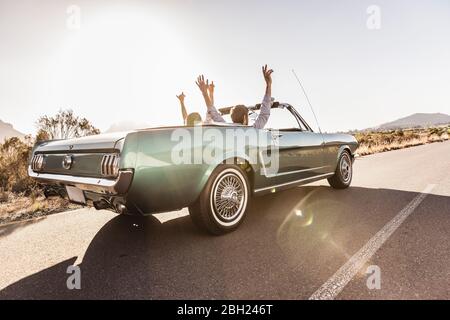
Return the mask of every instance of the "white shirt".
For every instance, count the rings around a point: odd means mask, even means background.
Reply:
[[[255,121],[253,125],[254,128],[261,129],[265,126],[270,116],[270,112],[272,101],[271,102],[271,97],[267,95],[265,95],[262,102],[259,114]],[[211,120],[215,122],[225,122],[225,121],[222,116],[217,110],[214,106],[209,106],[207,112],[206,118],[208,122]]]

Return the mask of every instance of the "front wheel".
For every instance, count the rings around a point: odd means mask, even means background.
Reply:
[[[199,197],[193,205],[189,207],[190,216],[193,221],[198,227],[211,233],[217,235],[223,234],[235,230],[244,219],[249,200],[249,182],[246,174],[239,166],[222,164],[215,169]]]
[[[329,183],[333,188],[340,189],[344,189],[350,186],[351,181],[353,172],[352,165],[353,162],[350,153],[347,151],[343,151],[339,157],[337,167],[334,175],[327,179]]]

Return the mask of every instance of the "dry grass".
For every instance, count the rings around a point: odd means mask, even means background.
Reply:
[[[44,187],[28,176],[28,163],[33,144],[36,142],[30,135],[22,139],[14,137],[0,141],[0,224],[7,222],[20,220],[49,214],[66,210],[71,208],[78,207],[61,198],[47,199],[43,196],[43,191]],[[101,133],[86,119],[75,116],[71,110],[60,110],[58,114],[52,117],[44,116],[38,119],[39,131],[36,138],[39,141],[45,139],[76,137],[81,136]]]
[[[436,127],[438,128],[416,129],[410,129],[390,131],[374,132],[359,132],[354,134],[360,145],[357,151],[358,154],[365,155],[410,147],[436,142],[440,142],[448,140],[450,135],[450,127]]]
[[[32,141],[30,137],[28,137],[24,140],[14,137],[4,141],[0,146],[0,190],[17,193],[17,194],[24,193],[28,195],[40,188],[35,181],[28,176],[27,169],[29,156],[32,148]]]
[[[43,187],[38,184],[28,176],[27,171],[28,161],[33,142],[29,137],[23,141],[17,138],[11,138],[4,141],[0,146],[0,224],[42,216],[58,212],[64,211],[70,208],[79,207],[69,203],[67,200],[60,198],[46,199],[43,194]]]
[[[78,205],[70,204],[68,200],[56,197],[47,199],[43,196],[38,194],[33,194],[29,196],[24,196],[26,195],[6,192],[0,192],[0,224],[33,218],[50,214],[64,211],[68,209],[74,209],[79,207]]]

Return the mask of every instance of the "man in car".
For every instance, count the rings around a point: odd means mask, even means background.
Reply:
[[[270,116],[271,102],[271,90],[272,80],[271,75],[274,71],[272,69],[268,69],[267,65],[261,67],[266,84],[266,88],[264,97],[261,106],[259,115],[252,126],[259,129],[263,129]],[[214,122],[225,122],[221,114],[217,110],[214,105],[214,101],[211,101],[210,97],[208,94],[209,80],[204,81],[204,76],[202,75],[197,78],[196,83],[203,95],[207,108],[207,113]],[[237,123],[245,125],[248,125],[248,109],[243,105],[237,105],[231,109],[230,114],[233,123]]]

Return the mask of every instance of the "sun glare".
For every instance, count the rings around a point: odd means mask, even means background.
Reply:
[[[125,120],[141,119],[149,114],[149,110],[156,106],[156,102],[172,97],[176,92],[172,91],[171,80],[175,71],[179,73],[183,71],[183,61],[177,58],[179,49],[182,45],[172,27],[149,11],[121,10],[117,9],[99,13],[83,20],[80,29],[69,33],[54,62],[55,86],[54,92],[58,92],[60,101],[68,100],[76,101],[80,104],[92,106],[89,116],[101,120],[101,113],[109,107],[108,111],[114,122]],[[173,118],[173,110],[165,108],[152,113],[149,124],[170,123]],[[124,119],[123,109],[132,111],[134,115]],[[98,125],[106,129],[111,123],[111,118],[106,122]]]

